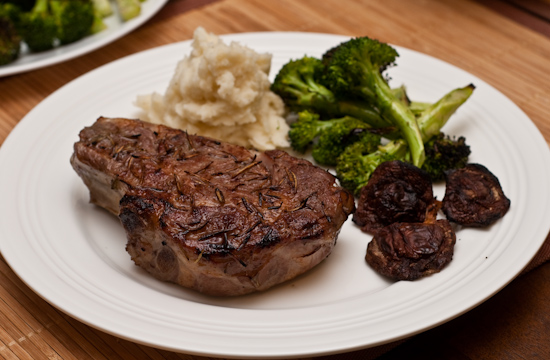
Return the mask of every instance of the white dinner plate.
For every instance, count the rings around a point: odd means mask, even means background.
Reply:
[[[108,28],[94,35],[88,36],[74,43],[57,47],[51,50],[36,53],[32,53],[24,46],[18,59],[13,62],[0,67],[0,77],[28,71],[52,65],[80,56],[104,46],[116,40],[132,31],[147,21],[161,9],[165,5],[168,0],[148,0],[141,3],[142,7],[140,15],[124,23],[116,13],[103,19]]]
[[[97,117],[138,117],[140,113],[133,103],[137,95],[164,91],[179,60],[190,52],[190,41],[153,49],[118,60],[84,75],[55,92],[36,107],[19,123],[2,146],[0,156],[0,248],[5,259],[22,280],[51,304],[84,323],[126,339],[164,349],[208,356],[254,358],[294,357],[336,353],[374,346],[409,336],[443,323],[473,308],[503,288],[527,265],[544,241],[549,231],[550,177],[550,152],[541,134],[527,116],[505,96],[478,78],[447,63],[408,49],[398,48],[400,55],[396,67],[390,69],[392,87],[406,84],[412,100],[433,101],[451,89],[473,83],[477,87],[472,97],[458,111],[444,128],[448,134],[465,136],[472,149],[471,161],[484,164],[498,177],[512,205],[507,215],[488,229],[462,229],[458,231],[454,259],[442,272],[413,282],[392,282],[376,274],[365,262],[364,256],[369,237],[347,220],[333,253],[316,268],[294,280],[262,293],[233,298],[214,298],[156,280],[133,264],[125,250],[125,234],[116,217],[88,203],[88,191],[68,162],[80,129],[92,124]],[[227,41],[237,41],[258,51],[273,53],[271,80],[285,61],[305,55],[316,56],[347,38],[325,34],[272,32],[222,36]],[[444,187],[437,185],[434,190],[441,200]]]

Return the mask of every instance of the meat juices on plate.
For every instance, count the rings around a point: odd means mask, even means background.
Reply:
[[[259,152],[178,130],[137,120],[100,118],[93,125],[82,130],[71,160],[72,166],[90,190],[90,201],[108,210],[119,217],[127,233],[127,250],[135,263],[159,279],[176,283],[206,294],[225,296],[239,295],[264,290],[302,274],[319,263],[331,253],[342,225],[355,208],[352,194],[337,186],[333,175],[305,160],[295,158],[280,150]]]

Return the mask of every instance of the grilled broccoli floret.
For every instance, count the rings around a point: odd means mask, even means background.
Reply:
[[[454,169],[462,168],[468,163],[468,159],[471,152],[469,145],[467,145],[464,137],[452,138],[441,132],[441,133],[435,136],[425,144],[426,159],[422,167],[430,176],[433,181],[442,181],[445,177],[445,172]]]
[[[358,37],[345,42],[330,50],[324,61],[326,65],[322,79],[323,84],[334,92],[337,97],[359,98],[366,101],[379,110],[381,116],[389,121],[400,130],[402,138],[406,141],[409,147],[413,165],[421,166],[425,158],[424,147],[420,131],[414,115],[408,106],[395,96],[383,75],[383,71],[395,62],[398,55],[397,51],[389,45],[367,37]]]
[[[362,142],[357,142],[347,147],[337,160],[336,170],[338,179],[342,187],[349,190],[357,196],[362,188],[367,183],[375,169],[383,162],[395,160],[405,160],[408,154],[408,148],[405,140],[399,139],[380,146],[373,152],[369,146],[365,146]]]
[[[360,140],[371,145],[370,150],[374,151],[379,144],[381,139],[380,135],[375,134],[368,131],[369,126],[360,120],[347,116],[340,118],[325,120],[321,120],[319,115],[308,111],[303,111],[298,114],[298,119],[292,123],[289,133],[290,142],[293,149],[300,152],[305,152],[311,145],[312,151],[312,156],[317,163],[325,165],[335,165],[338,157],[348,145]]]
[[[336,99],[333,92],[319,82],[319,78],[322,74],[324,67],[320,59],[307,56],[302,57],[302,58],[290,61],[283,66],[277,74],[275,79],[270,89],[280,96],[290,110],[297,112],[307,110],[329,117],[336,117],[348,115],[362,120],[368,123],[374,128],[391,126],[391,124],[382,118],[376,109],[366,102],[353,100],[344,100]]]
[[[54,41],[57,35],[57,25],[55,19],[49,11],[48,0],[37,0],[36,3],[31,11],[23,13],[21,17],[21,25],[20,30],[22,38],[28,46],[30,50],[36,52],[48,50],[54,47]]]
[[[16,30],[15,26],[11,20],[7,17],[0,15],[0,65],[4,65],[13,62],[19,56],[21,39],[19,35]]]
[[[419,129],[426,146],[426,166],[421,167],[437,178],[450,167],[460,167],[469,157],[469,147],[465,144],[465,140],[449,141],[441,138],[441,129],[447,122],[449,118],[471,95],[474,89],[474,85],[469,85],[463,88],[454,89],[443,97],[437,102],[427,107],[418,118]],[[373,171],[380,163],[390,160],[398,160],[411,162],[411,154],[406,142],[399,139],[379,147],[377,151],[370,153],[356,144],[349,146],[337,160],[336,170],[338,178],[342,186],[357,195],[362,187],[366,185]]]
[[[381,136],[370,131],[370,129],[363,127],[357,127],[358,124],[354,125],[354,121],[350,121],[333,127],[329,130],[322,132],[317,141],[312,148],[312,155],[314,159],[318,164],[332,166],[337,165],[337,160],[347,147],[357,142],[361,142],[365,149],[370,149],[371,152],[375,151],[381,143]],[[330,121],[338,121],[336,120],[327,120]]]
[[[291,60],[284,65],[277,74],[273,83],[271,86],[271,90],[279,95],[292,110],[299,111],[309,109],[318,112],[332,112],[336,100],[333,93],[328,89],[317,81],[317,77],[322,68],[321,60],[313,57],[305,56],[296,60]]]
[[[57,26],[57,37],[59,40],[61,45],[72,43],[81,39],[90,34],[91,29],[94,22],[95,15],[94,12],[94,6],[91,0],[50,0],[51,11],[55,19]]]

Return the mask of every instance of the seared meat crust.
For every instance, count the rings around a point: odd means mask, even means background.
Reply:
[[[351,194],[336,185],[334,176],[304,160],[295,158],[280,150],[262,153],[162,126],[134,120],[100,118],[93,126],[83,129],[70,162],[90,190],[90,201],[119,216],[128,236],[127,250],[133,261],[159,279],[173,282],[211,295],[239,295],[266,289],[301,274],[316,265],[330,254],[343,223],[354,210],[354,200]]]
[[[490,225],[505,215],[508,211],[510,207],[510,200],[505,195],[497,177],[484,166],[479,164],[468,164],[463,168],[451,171],[446,174],[446,191],[443,200],[443,205],[442,209],[448,220],[464,226],[475,227],[482,227]]]

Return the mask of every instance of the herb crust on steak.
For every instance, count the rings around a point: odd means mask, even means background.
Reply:
[[[130,119],[114,118],[99,118],[93,125],[82,130],[79,141],[75,144],[71,163],[90,191],[90,201],[118,216],[127,233],[127,250],[135,263],[159,279],[176,283],[206,294],[225,296],[239,295],[264,290],[302,274],[319,263],[331,253],[342,225],[354,210],[354,200],[351,194],[337,185],[334,176],[306,160],[296,158],[280,150],[260,152],[163,126]]]

